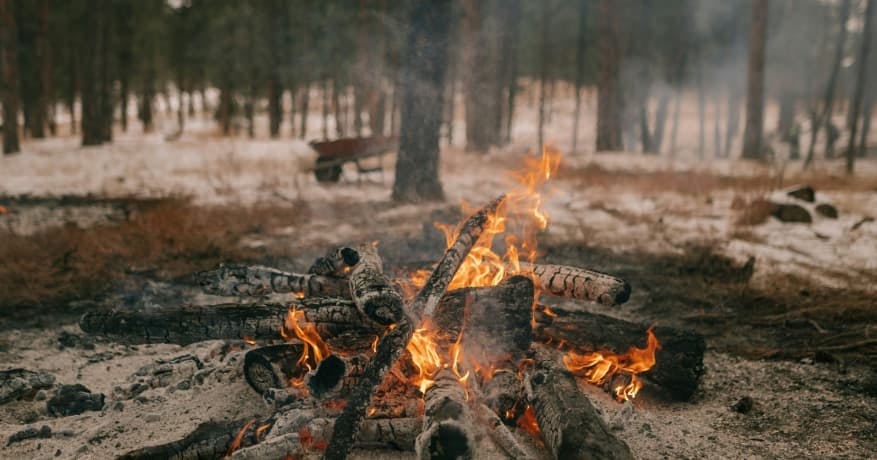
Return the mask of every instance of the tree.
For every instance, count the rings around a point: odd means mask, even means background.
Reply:
[[[109,42],[111,38],[109,32],[110,21],[108,11],[103,3],[98,0],[90,0],[82,12],[82,28],[84,35],[82,57],[82,146],[98,145],[111,140],[112,107],[110,89],[109,62]]]
[[[463,12],[461,25],[463,62],[461,69],[465,102],[466,138],[467,151],[486,152],[490,146],[498,144],[501,108],[496,87],[499,83],[496,23],[489,7],[490,2],[485,0],[463,0],[462,5]]]
[[[585,61],[586,32],[587,24],[587,6],[588,0],[579,0],[578,16],[579,20],[576,44],[575,83],[575,100],[571,148],[572,152],[576,152],[577,146],[580,111],[581,111],[581,97],[582,87],[584,83]]]
[[[621,129],[621,100],[619,88],[620,82],[620,49],[618,41],[616,12],[617,4],[612,0],[600,0],[599,7],[599,26],[598,51],[599,55],[597,133],[596,151],[622,150]]]
[[[3,154],[11,154],[20,151],[18,135],[18,83],[17,60],[17,34],[13,0],[0,0],[0,37],[0,72],[2,72],[2,96],[3,118]]]
[[[442,95],[447,57],[447,46],[449,26],[451,19],[451,0],[415,0],[411,6],[408,36],[402,62],[401,81],[402,90],[400,140],[393,193],[393,199],[397,201],[412,202],[443,199],[444,194],[439,179],[439,141],[442,113]]]
[[[862,41],[857,66],[857,75],[854,95],[852,100],[853,110],[850,125],[851,131],[846,151],[846,168],[848,174],[852,174],[854,169],[854,164],[856,153],[856,139],[858,120],[865,94],[865,89],[871,42],[871,38],[874,16],[874,12],[876,0],[868,0],[865,15],[865,22],[862,34]]]
[[[742,156],[749,159],[762,159],[764,154],[763,137],[764,97],[764,73],[765,53],[767,37],[768,0],[752,0],[752,8],[749,41],[749,50],[747,83],[746,118]]]

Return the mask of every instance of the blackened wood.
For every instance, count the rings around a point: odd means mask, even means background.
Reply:
[[[358,263],[360,258],[358,251],[356,249],[348,247],[339,247],[329,252],[324,256],[317,258],[308,271],[309,274],[336,277],[344,277],[349,273],[350,269]]]
[[[58,417],[74,415],[77,415],[87,411],[99,411],[104,407],[105,397],[102,393],[93,393],[83,385],[79,384],[73,384],[71,385],[62,385],[57,392],[47,403],[47,409],[50,415]]]
[[[514,421],[521,415],[524,405],[520,404],[523,397],[523,388],[521,380],[516,369],[511,366],[507,366],[494,373],[492,377],[484,383],[482,391],[484,404],[494,411],[501,418],[508,421]]]
[[[304,378],[304,372],[297,363],[304,349],[301,343],[285,343],[277,345],[267,346],[253,349],[246,352],[244,358],[244,375],[250,386],[259,394],[264,394],[268,389],[290,387],[290,380],[294,378]]]
[[[369,356],[363,355],[344,356],[336,354],[331,354],[323,359],[311,373],[306,377],[306,385],[311,395],[317,399],[332,398],[345,399],[347,395],[358,382],[369,360]]]
[[[33,371],[20,368],[6,370],[0,371],[0,404],[25,398],[32,398],[39,390],[51,388],[55,381],[54,375],[40,371]]]
[[[553,457],[557,459],[632,459],[633,457],[628,446],[612,434],[588,398],[580,391],[574,378],[558,361],[558,353],[539,347],[534,354],[535,367],[525,374],[525,384],[528,400],[534,411],[542,439]]]
[[[273,268],[260,266],[222,265],[218,269],[196,273],[195,278],[205,293],[224,296],[259,296],[275,293],[294,293],[309,297],[333,297],[350,298],[348,283],[346,279],[323,276],[312,274],[300,274],[281,271]]]
[[[417,458],[422,460],[431,459],[466,459],[473,458],[475,443],[472,429],[473,423],[472,416],[468,407],[466,393],[456,376],[450,369],[441,369],[435,377],[433,385],[428,388],[424,395],[424,420],[422,433],[417,437],[416,446]]]
[[[493,409],[482,403],[475,404],[474,412],[480,423],[487,427],[489,433],[495,444],[505,451],[511,459],[517,460],[536,458],[524,448],[517,440],[503,421],[493,410]]]
[[[582,268],[557,265],[521,263],[521,271],[527,273],[532,273],[537,290],[556,296],[597,302],[601,304],[611,306],[625,303],[630,297],[631,287],[625,280],[606,274]]]
[[[150,446],[134,450],[117,457],[117,460],[179,460],[196,458],[201,459],[218,459],[224,457],[236,435],[247,422],[243,420],[218,422],[212,421],[201,424],[192,432],[181,439],[173,442],[157,446]]]
[[[538,341],[551,341],[555,346],[562,340],[565,346],[581,353],[599,351],[610,351],[620,354],[625,352],[631,347],[645,348],[647,344],[647,326],[579,310],[571,311],[556,307],[552,307],[550,315],[545,313],[544,307],[538,307],[534,314],[534,333]],[[703,356],[705,349],[705,342],[702,336],[694,332],[656,325],[652,330],[662,347],[655,353],[656,363],[654,367],[641,375],[644,379],[661,387],[667,395],[676,400],[689,400],[696,390],[704,373]]]
[[[414,330],[414,324],[409,314],[418,319],[431,316],[463,261],[483,231],[489,217],[503,201],[505,196],[501,196],[468,218],[463,224],[460,231],[453,244],[447,249],[423,287],[405,311],[399,313],[400,320],[395,327],[379,340],[375,353],[366,368],[360,382],[351,393],[343,412],[336,423],[335,429],[324,458],[333,460],[347,457],[375,390],[393,366],[399,359],[411,338]]]
[[[377,322],[384,325],[393,324],[399,321],[402,308],[402,299],[398,290],[394,288],[390,280],[383,272],[383,263],[375,246],[371,244],[363,244],[358,249],[359,261],[353,268],[349,276],[350,292],[358,309],[368,317]]]

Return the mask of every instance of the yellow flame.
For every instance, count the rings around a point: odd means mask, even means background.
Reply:
[[[300,340],[302,344],[302,353],[297,361],[297,365],[302,369],[307,369],[303,373],[311,371],[323,358],[329,354],[329,350],[328,346],[322,339],[313,324],[308,323],[303,327],[299,324],[304,318],[304,312],[297,309],[294,304],[287,313],[287,317],[281,330],[281,334],[287,341],[296,338]],[[299,387],[303,385],[303,379],[299,378],[293,378],[290,383],[294,386]]]

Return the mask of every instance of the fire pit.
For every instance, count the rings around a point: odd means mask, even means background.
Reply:
[[[547,225],[541,192],[557,165],[559,156],[547,151],[518,176],[521,186],[475,211],[456,228],[446,228],[447,250],[434,267],[394,278],[385,273],[377,242],[334,249],[316,261],[306,274],[290,273],[267,267],[230,265],[196,275],[206,293],[228,296],[291,295],[289,303],[228,304],[144,312],[89,313],[81,319],[82,330],[128,341],[186,343],[212,339],[242,339],[252,343],[272,343],[246,352],[243,369],[249,385],[275,407],[273,414],[262,419],[205,424],[181,441],[129,452],[123,458],[291,458],[321,454],[326,458],[345,458],[354,446],[414,450],[419,458],[475,458],[483,437],[510,458],[533,458],[540,455],[518,440],[511,427],[518,426],[539,436],[546,452],[555,458],[632,458],[628,445],[614,436],[578,384],[598,384],[620,401],[634,399],[646,384],[668,398],[686,400],[695,392],[703,371],[704,338],[689,331],[635,324],[575,308],[550,307],[539,302],[541,293],[612,308],[629,300],[631,288],[623,279],[583,268],[535,263],[537,233]],[[505,255],[493,252],[492,241],[504,234]]]

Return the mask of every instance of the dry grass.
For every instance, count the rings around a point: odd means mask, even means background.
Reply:
[[[131,270],[155,269],[162,277],[172,277],[211,267],[225,260],[245,260],[260,256],[255,250],[242,248],[238,243],[243,235],[259,232],[266,227],[295,224],[306,210],[295,208],[281,209],[207,208],[192,206],[183,200],[161,200],[136,212],[125,221],[116,225],[103,225],[86,229],[71,225],[54,228],[37,234],[25,236],[4,233],[0,238],[0,310],[15,309],[32,306],[56,306],[77,299],[93,298],[112,282]]]

